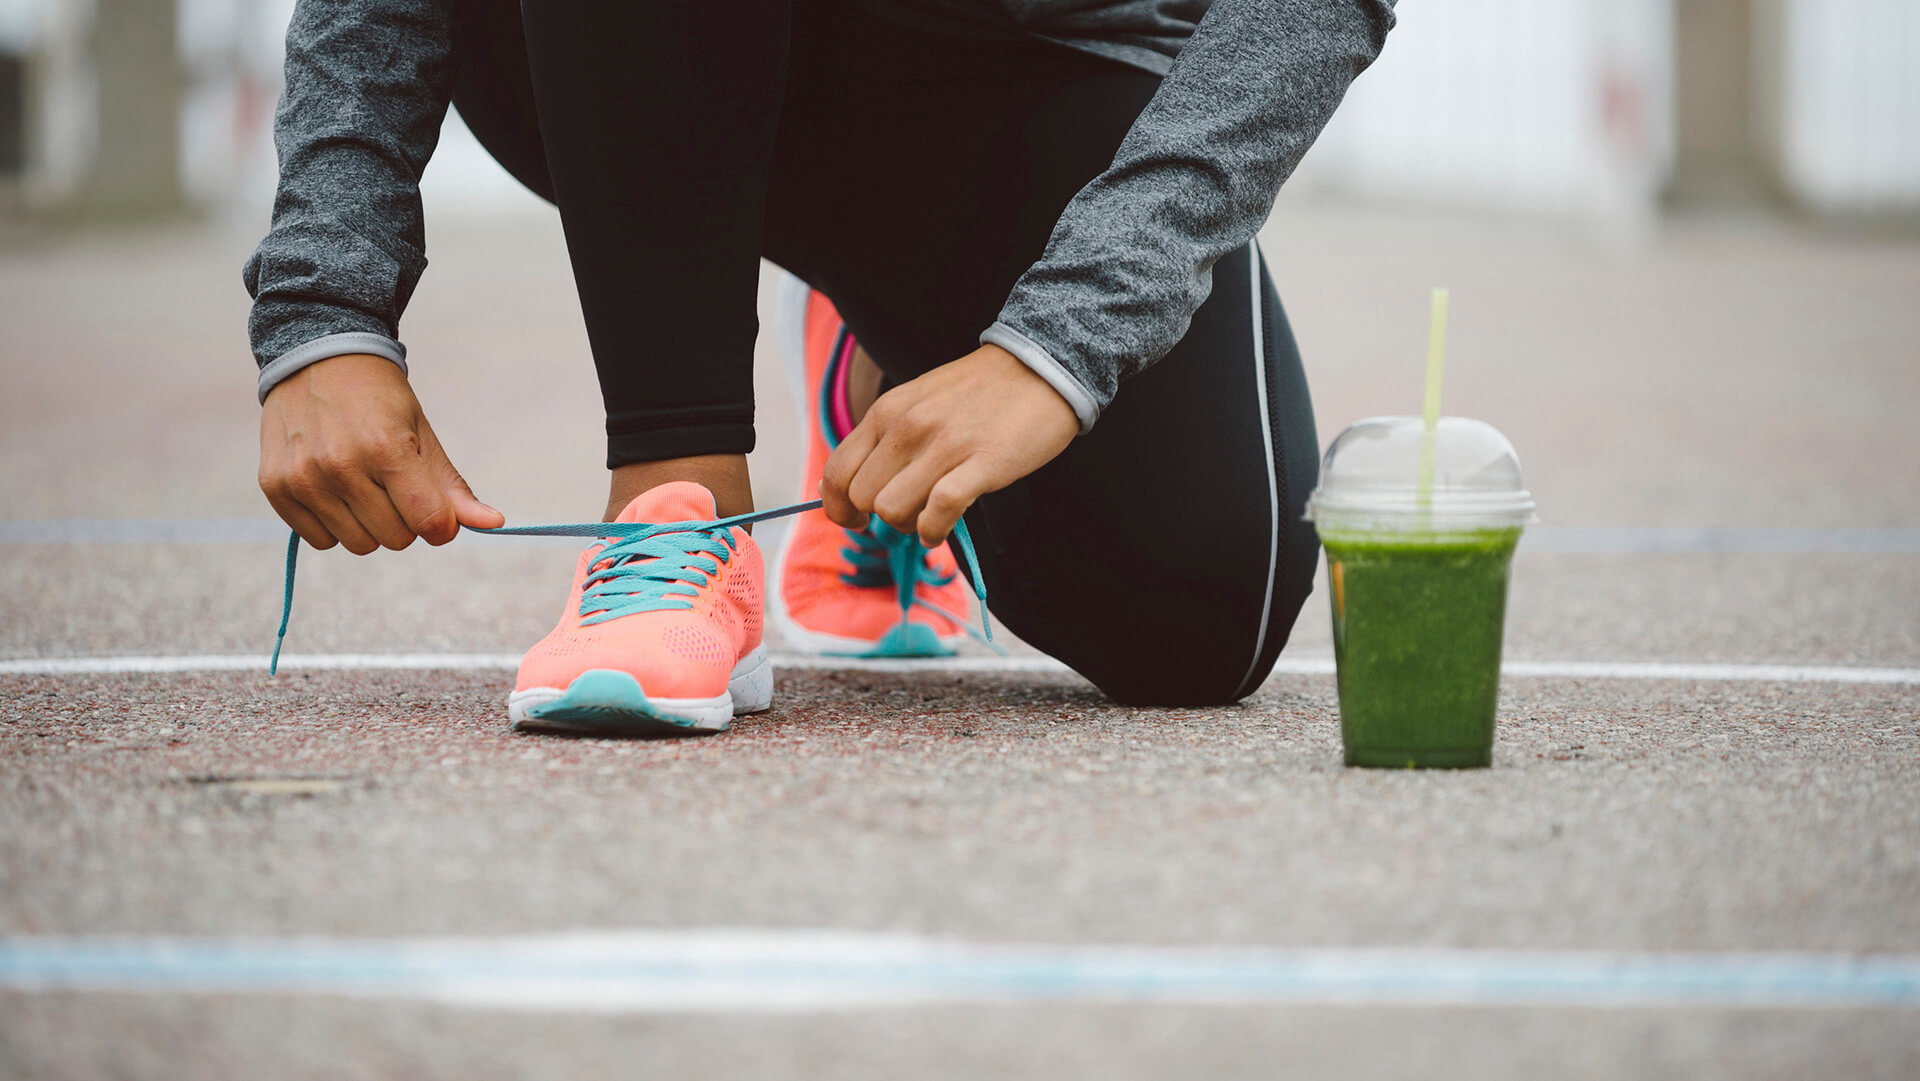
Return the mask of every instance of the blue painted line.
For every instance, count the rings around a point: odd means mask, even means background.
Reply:
[[[1718,1007],[1866,1006],[1920,1008],[1920,956],[1785,953],[1685,954],[1461,950],[1302,950],[978,945],[899,937],[781,932],[663,932],[484,940],[0,939],[0,986],[14,990],[308,993],[407,997],[500,1008],[629,1010],[834,1008],[941,1001],[1012,1002],[1059,1001],[1231,1003],[1457,1004],[1626,1006],[1673,1004]]]
[[[1670,527],[1589,527],[1548,525],[1531,528],[1523,535],[1521,550],[1532,553],[1573,554],[1840,554],[1891,555],[1920,553],[1920,528]],[[0,545],[54,544],[285,544],[286,525],[272,518],[185,518],[181,519],[84,519],[0,520]],[[573,538],[489,537],[489,546],[503,542],[578,546]]]
[[[286,529],[283,523],[259,519],[55,519],[51,520],[0,520],[0,544],[87,544],[164,543],[200,544],[284,542]]]

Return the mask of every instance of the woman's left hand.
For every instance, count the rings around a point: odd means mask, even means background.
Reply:
[[[863,528],[872,513],[901,532],[916,532],[929,548],[944,541],[960,516],[979,497],[1021,479],[1059,455],[1079,431],[1078,418],[1064,398],[1009,351],[991,344],[897,387],[881,396],[827,460],[819,492],[828,518],[845,528]]]

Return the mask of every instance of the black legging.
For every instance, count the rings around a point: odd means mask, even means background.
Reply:
[[[608,416],[609,464],[751,450],[757,259],[764,255],[827,294],[893,383],[971,352],[1071,196],[1104,168],[1159,79],[1134,68],[1032,37],[925,30],[848,0],[737,0],[666,4],[548,2],[464,0],[456,105],[471,129],[508,170],[559,206]],[[1068,664],[1122,703],[1216,705],[1251,694],[1269,672],[1310,589],[1318,542],[1301,515],[1318,452],[1305,376],[1275,290],[1251,244],[1215,265],[1213,292],[1174,351],[1124,387],[1094,428],[1038,473],[982,500],[968,512],[995,616],[1022,638]]]

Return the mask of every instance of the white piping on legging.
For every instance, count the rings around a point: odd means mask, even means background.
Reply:
[[[1270,511],[1270,553],[1268,563],[1268,578],[1256,642],[1248,670],[1236,692],[1236,696],[1249,692],[1248,683],[1254,679],[1267,634],[1277,571],[1278,548],[1280,541],[1280,503],[1278,495],[1277,466],[1274,459],[1264,346],[1260,253],[1256,241],[1250,241],[1251,319],[1257,403],[1266,458]]]

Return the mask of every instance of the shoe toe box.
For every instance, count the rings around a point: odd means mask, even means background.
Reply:
[[[725,693],[739,650],[716,629],[690,620],[645,620],[633,617],[603,624],[556,629],[527,653],[520,666],[516,690],[544,687],[565,688],[587,670],[609,670],[631,673],[648,696],[663,698],[711,698]]]

